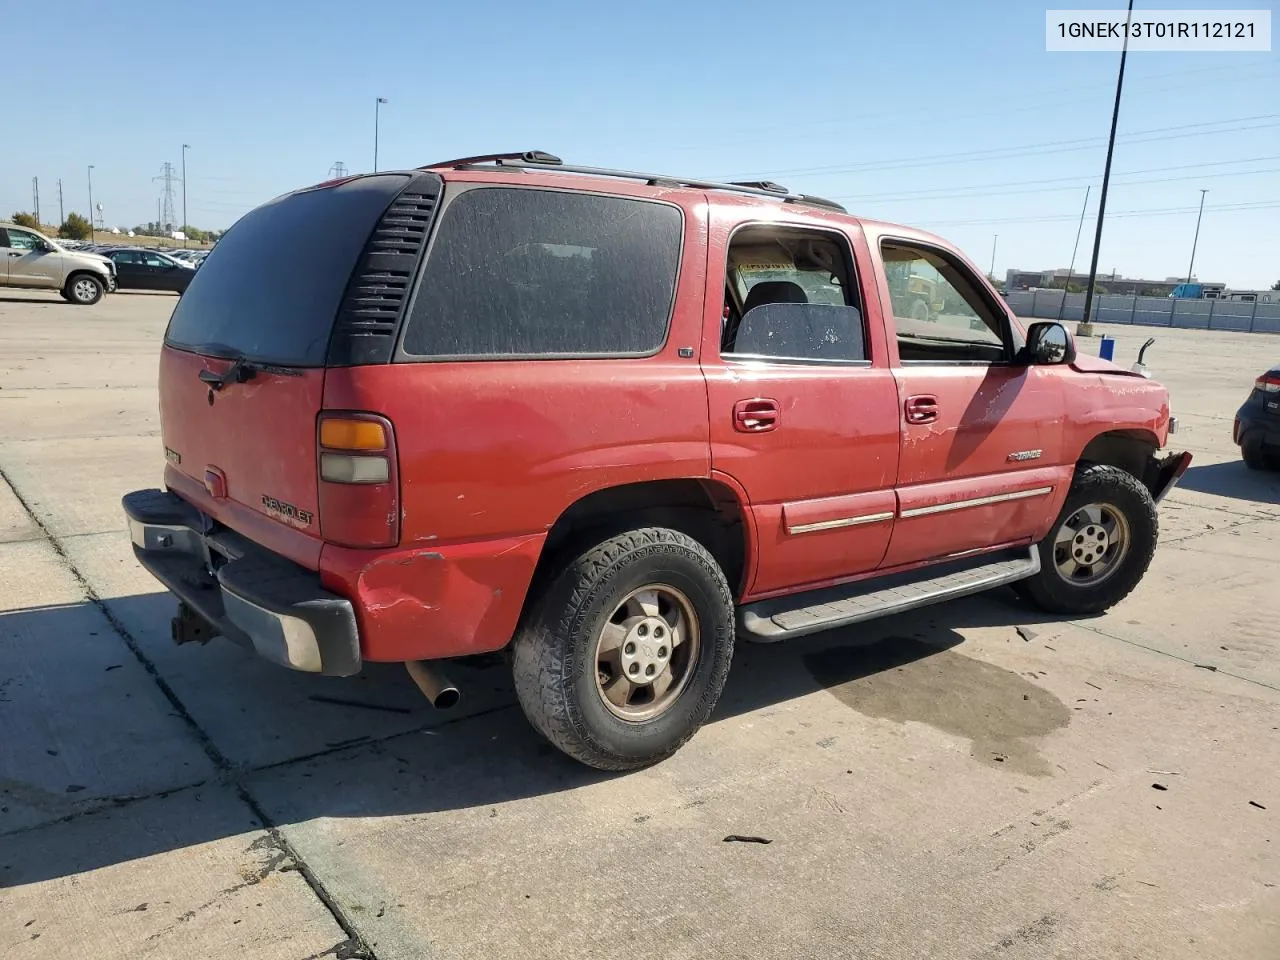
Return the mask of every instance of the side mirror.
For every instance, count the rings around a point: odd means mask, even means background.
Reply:
[[[1030,326],[1027,333],[1027,341],[1022,353],[1022,359],[1026,364],[1044,365],[1065,364],[1073,362],[1076,358],[1076,351],[1072,337],[1063,325],[1055,322],[1037,322]]]

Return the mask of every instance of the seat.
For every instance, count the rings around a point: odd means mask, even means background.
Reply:
[[[808,304],[808,299],[802,287],[792,281],[762,281],[751,288],[744,302],[744,312],[735,336],[734,353],[782,357],[787,356],[802,357],[811,356],[808,325],[797,325],[794,313],[754,309],[773,304]]]
[[[744,302],[743,312],[744,316],[754,307],[767,303],[807,303],[808,299],[803,289],[793,281],[762,281],[751,288]]]

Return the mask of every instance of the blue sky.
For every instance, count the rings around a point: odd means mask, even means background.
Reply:
[[[1067,266],[1086,185],[1095,185],[1076,267],[1087,267],[1118,59],[1115,53],[1046,53],[1043,5],[1028,2],[917,0],[911,3],[655,0],[642,4],[490,1],[470,4],[172,0],[164,3],[6,3],[1,21],[10,87],[0,129],[0,216],[31,208],[31,177],[40,176],[43,219],[56,218],[59,177],[67,210],[87,208],[86,165],[94,164],[94,195],[108,223],[128,226],[155,218],[161,163],[181,161],[181,143],[188,143],[187,219],[199,226],[225,226],[259,201],[324,178],[336,160],[357,171],[372,167],[374,100],[383,95],[379,166],[409,166],[474,153],[539,147],[573,162],[714,177],[767,176],[799,191],[839,198],[855,214],[923,226],[950,238],[986,269],[997,233],[995,269]],[[1186,272],[1201,187],[1209,189],[1194,272],[1242,288],[1280,281],[1280,54],[1272,53],[1134,53],[1129,59],[1100,269],[1156,279]],[[1141,7],[1190,8],[1194,5],[1160,0]]]

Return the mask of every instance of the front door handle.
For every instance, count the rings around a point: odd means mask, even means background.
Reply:
[[[915,424],[922,424],[937,421],[939,413],[937,397],[932,395],[918,395],[907,398],[905,405],[905,417],[908,423]]]
[[[18,251],[12,251],[8,253],[8,257],[15,258],[20,258],[24,256],[24,252]]]
[[[772,431],[780,424],[780,408],[777,400],[766,398],[754,398],[737,401],[734,405],[733,412],[734,430],[751,433]]]

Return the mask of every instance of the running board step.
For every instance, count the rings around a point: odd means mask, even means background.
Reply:
[[[1035,575],[1040,569],[1039,550],[1034,546],[945,562],[909,572],[745,605],[739,611],[739,622],[748,639],[766,642],[777,641],[906,611],[937,602],[979,592]]]

